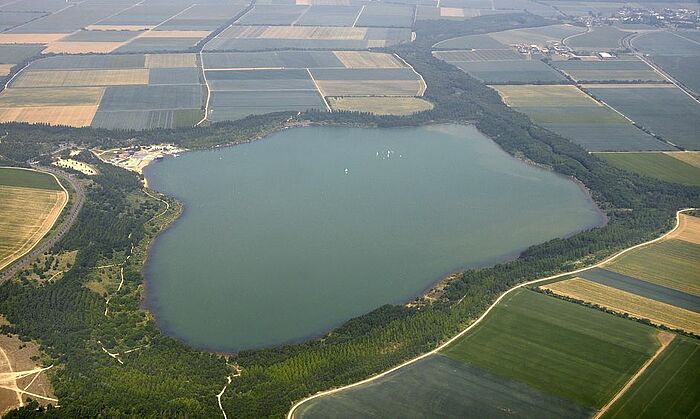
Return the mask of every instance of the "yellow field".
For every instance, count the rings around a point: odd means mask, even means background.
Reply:
[[[566,85],[499,85],[490,87],[496,89],[506,104],[513,107],[538,106],[559,106],[563,105],[572,106],[603,106],[574,86]]]
[[[370,112],[379,115],[409,115],[416,112],[432,109],[433,105],[429,102],[420,98],[410,97],[329,97],[328,102],[332,109],[337,110]]]
[[[108,25],[96,24],[94,25],[90,25],[86,26],[85,30],[93,30],[100,31],[98,30],[106,31],[110,30],[125,31],[136,31],[149,30],[156,26],[154,25]]]
[[[700,218],[686,215],[684,214],[680,214],[679,223],[679,227],[672,233],[665,237],[669,240],[672,239],[678,239],[696,244],[700,244]],[[700,267],[698,267],[699,271]]]
[[[59,191],[9,186],[0,185],[0,270],[28,251],[51,229],[67,201],[67,194],[63,191]]]
[[[439,8],[440,12],[440,16],[443,17],[465,17],[464,14],[464,9],[459,8],[445,7],[441,7]]]
[[[69,87],[67,88],[10,88],[3,90],[0,94],[0,108],[17,107],[52,106],[61,105],[98,105],[104,92],[105,87]]]
[[[12,68],[15,64],[0,64],[0,76],[7,76],[10,72]]]
[[[0,108],[0,122],[14,122],[41,123],[53,125],[63,125],[77,127],[84,127],[90,125],[98,108],[98,105],[90,106],[46,106],[24,107]]]
[[[400,68],[405,65],[392,54],[382,53],[376,53],[365,51],[335,51],[334,54],[346,68]]]
[[[554,293],[590,303],[600,305],[621,313],[627,313],[634,317],[649,319],[652,323],[665,325],[675,329],[680,329],[700,335],[700,314],[620,290],[580,278],[576,278],[541,286],[540,288],[550,290]]]
[[[19,77],[12,83],[12,87],[38,87],[101,86],[124,85],[143,85],[148,84],[149,78],[149,73],[148,69],[109,69],[105,70],[72,70],[50,71],[30,71],[21,73]]]
[[[61,42],[60,41],[51,43],[41,52],[45,54],[54,53],[74,54],[89,53],[109,53],[126,44],[126,42]]]
[[[363,40],[367,32],[367,28],[348,27],[324,27],[302,26],[236,26],[227,31],[222,35],[223,37],[242,38],[269,39],[317,39],[340,40]]]
[[[207,36],[212,32],[208,31],[186,31],[183,30],[179,31],[151,31],[145,32],[138,37],[145,38],[203,38]]]
[[[145,57],[145,68],[173,68],[192,67],[196,67],[196,55],[191,53],[185,53],[181,54],[147,54]]]
[[[688,151],[684,152],[666,152],[665,154],[689,164],[694,166],[700,168],[700,152],[696,151]]]
[[[2,33],[0,36],[0,44],[44,44],[56,41],[68,35],[68,33],[51,33],[29,34],[18,34]]]
[[[323,96],[415,96],[419,94],[422,86],[419,80],[316,80],[316,81]]]

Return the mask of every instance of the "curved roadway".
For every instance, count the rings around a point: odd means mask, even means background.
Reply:
[[[32,167],[37,170],[53,174],[62,181],[66,181],[72,188],[75,192],[73,203],[69,211],[62,221],[57,230],[47,239],[42,241],[30,251],[20,258],[9,264],[0,274],[0,284],[2,284],[22,269],[33,262],[40,256],[51,249],[69,230],[74,223],[84,203],[85,197],[83,187],[73,176],[55,168],[33,165]]]
[[[366,379],[341,387],[319,392],[303,399],[295,403],[287,413],[286,419],[293,419],[295,411],[303,404],[311,400],[352,388],[371,382],[438,352],[445,348],[471,330],[482,321],[505,296],[518,289],[524,287],[569,275],[580,273],[587,270],[601,266],[616,259],[626,253],[633,250],[662,240],[675,231],[680,226],[680,214],[689,211],[699,210],[699,208],[687,208],[676,211],[676,222],[673,229],[662,235],[654,239],[633,246],[625,249],[591,266],[547,277],[525,282],[515,286],[509,289],[499,296],[486,310],[481,316],[456,335],[434,349],[421,355],[383,372]]]

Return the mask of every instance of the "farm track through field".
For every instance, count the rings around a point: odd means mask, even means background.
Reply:
[[[61,223],[56,232],[50,237],[42,242],[41,241],[26,253],[3,269],[0,273],[0,284],[4,283],[22,269],[33,262],[44,253],[50,250],[68,231],[74,223],[84,203],[84,191],[82,187],[73,176],[55,168],[51,167],[46,167],[35,165],[33,169],[42,172],[47,172],[55,176],[61,187],[69,197],[68,202],[70,199],[68,192],[60,181],[59,178],[68,182],[75,192],[73,203],[68,213]]]
[[[199,126],[207,120],[209,115],[209,106],[211,98],[211,89],[206,76],[206,72],[204,64],[204,57],[203,53],[208,43],[218,37],[223,32],[233,25],[245,15],[256,7],[255,6],[256,0],[251,0],[250,4],[230,20],[211,33],[206,40],[198,45],[197,55],[199,56],[199,68],[201,72],[207,92],[204,108],[204,114],[201,120],[196,123],[195,126]]]
[[[655,353],[626,383],[615,395],[612,399],[595,414],[592,419],[600,419],[610,408],[614,403],[624,395],[655,360],[663,353],[673,340],[675,338],[675,334],[664,332],[660,332],[658,339],[660,343],[660,347]]]
[[[679,228],[681,218],[681,214],[685,212],[698,210],[698,208],[686,208],[676,211],[676,221],[674,227],[666,233],[656,238],[627,248],[591,266],[521,283],[512,287],[500,295],[478,318],[457,334],[434,349],[378,374],[363,380],[344,386],[319,392],[303,399],[295,403],[287,413],[286,419],[293,419],[295,411],[303,404],[317,398],[333,394],[369,383],[379,379],[389,374],[423,359],[436,354],[447,347],[477,326],[499,303],[502,299],[514,291],[521,288],[563,277],[580,273],[593,268],[600,267],[633,250],[661,241],[674,232]],[[461,304],[461,300],[455,304]]]

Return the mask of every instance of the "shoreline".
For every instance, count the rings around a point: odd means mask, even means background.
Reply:
[[[149,265],[152,248],[160,237],[181,221],[186,210],[185,204],[174,197],[178,202],[180,209],[176,217],[157,233],[147,248],[146,257],[140,270],[142,276],[144,289],[139,306],[148,312],[156,322],[161,332],[180,341],[189,346],[203,351],[225,355],[230,355],[247,350],[257,350],[301,343],[321,338],[348,321],[367,314],[381,307],[377,307],[324,328],[319,331],[278,343],[250,347],[235,350],[199,345],[179,335],[157,314],[158,310],[153,299],[149,298],[149,287],[152,291],[153,284],[149,285],[153,278],[154,273]],[[209,151],[246,144],[261,140],[287,129],[315,127],[337,127],[371,129],[396,129],[426,127],[444,125],[456,125],[474,128],[510,158],[539,170],[555,174],[561,178],[576,183],[584,194],[586,201],[590,203],[598,216],[598,221],[561,236],[553,237],[547,240],[564,239],[585,231],[605,226],[608,221],[607,215],[600,207],[584,184],[576,178],[559,173],[548,167],[510,154],[491,138],[481,132],[474,123],[430,123],[417,126],[397,127],[384,128],[366,125],[362,126],[332,123],[314,123],[306,121],[282,126],[266,134],[242,141],[198,149],[187,149],[182,152]],[[424,305],[431,299],[431,294],[436,294],[436,288],[444,287],[466,271],[486,268],[518,259],[522,253],[530,247],[542,243],[535,243],[473,263],[455,266],[437,275],[424,287],[404,298],[385,304],[413,307]],[[147,171],[143,170],[143,176],[147,186]],[[168,196],[155,189],[151,189],[157,193]],[[154,167],[149,164],[148,168]]]
[[[410,359],[396,366],[367,378],[347,385],[318,392],[294,403],[286,415],[286,419],[294,419],[294,412],[305,403],[317,398],[337,393],[372,382],[402,368],[435,354],[446,348],[451,344],[466,334],[480,323],[499,303],[503,298],[512,292],[521,288],[547,281],[578,273],[597,267],[602,266],[633,250],[655,243],[662,240],[677,230],[680,225],[681,214],[685,212],[698,210],[696,208],[686,208],[675,211],[675,223],[672,229],[653,239],[628,247],[617,252],[590,266],[583,267],[578,269],[528,281],[515,285],[499,295],[494,301],[480,316],[459,332],[447,340],[439,344],[436,348]]]

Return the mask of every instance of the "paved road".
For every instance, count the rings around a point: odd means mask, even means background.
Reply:
[[[71,208],[58,229],[54,231],[48,239],[43,241],[31,251],[9,265],[0,273],[0,285],[13,276],[19,271],[33,262],[40,256],[52,248],[69,230],[74,223],[84,203],[85,197],[83,187],[73,176],[55,168],[33,165],[34,169],[54,174],[63,182],[67,182],[71,186],[75,193]]]

